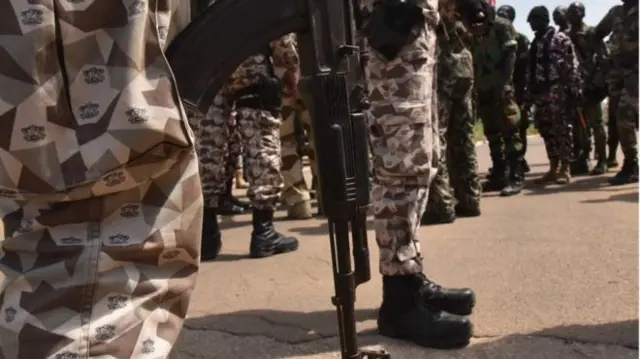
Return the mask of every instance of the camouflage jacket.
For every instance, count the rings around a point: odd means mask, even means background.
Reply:
[[[231,76],[228,83],[229,89],[233,91],[241,89],[254,84],[258,81],[260,75],[282,75],[277,73],[276,69],[283,69],[296,71],[299,67],[299,57],[297,49],[296,37],[293,32],[271,42],[268,49],[265,49],[264,53],[253,55],[244,60],[234,72]]]
[[[602,71],[602,53],[604,46],[604,42],[593,37],[595,27],[584,25],[577,27],[572,27],[567,33],[573,43],[578,60],[580,64],[580,70],[584,80],[589,81],[595,76],[598,71]]]
[[[405,46],[397,57],[402,61],[410,61],[418,59],[425,59],[429,57],[428,40],[425,31],[420,28],[418,37],[412,46]],[[438,11],[438,0],[416,0],[416,3],[423,9],[423,13],[427,22],[434,28],[439,24],[440,18]],[[360,15],[363,22],[362,26],[366,26],[369,16],[380,2],[379,0],[360,0]],[[381,62],[387,62],[386,58],[374,51],[369,56],[374,57]],[[366,39],[362,40],[366,43]]]
[[[569,96],[577,98],[581,95],[582,80],[579,71],[579,65],[572,42],[566,33],[558,31],[551,27],[543,34],[536,36],[532,42],[529,57],[530,63],[527,69],[527,84],[525,96],[525,101],[529,103],[538,99],[543,99],[549,95],[549,91],[553,85],[561,84],[567,91]]]
[[[441,94],[447,96],[452,96],[457,92],[463,92],[469,90],[458,88],[462,81],[470,87],[473,82],[473,58],[470,50],[469,35],[461,21],[442,20],[438,29],[437,43],[438,45],[438,60],[437,64],[438,72],[438,89]]]
[[[175,82],[163,51],[169,37],[181,30],[171,28],[186,25],[190,16],[179,13],[180,0],[160,0],[149,2],[142,0],[45,1],[7,0],[1,2],[0,46],[4,55],[0,59],[0,115],[5,128],[0,146],[0,193],[6,197],[47,201],[71,201],[123,191],[137,187],[169,171],[179,158],[193,151],[193,138],[179,100]]]
[[[486,35],[479,37],[475,37],[472,46],[472,52],[474,61],[475,89],[477,93],[486,93],[498,91],[507,86],[512,85],[512,80],[514,68],[506,60],[508,56],[514,56],[517,49],[517,34],[511,23],[507,20],[500,17],[496,17],[489,31]]]
[[[517,43],[516,62],[514,71],[513,76],[513,84],[517,99],[521,101],[521,96],[523,95],[526,84],[526,73],[529,60],[529,49],[530,43],[528,39],[525,35],[521,33],[517,33]]]

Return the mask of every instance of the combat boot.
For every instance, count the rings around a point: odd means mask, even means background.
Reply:
[[[591,170],[590,175],[601,175],[607,172],[606,146],[602,145],[599,145],[600,148],[598,149],[597,154],[597,162],[593,169]]]
[[[568,184],[571,180],[571,175],[570,166],[568,161],[563,161],[561,165],[557,175],[556,182],[557,184],[564,185]]]
[[[278,254],[290,252],[297,250],[299,245],[298,240],[294,237],[288,237],[276,231],[273,225],[273,219],[274,211],[254,208],[252,213],[253,217],[252,221],[253,227],[253,231],[251,236],[250,253],[250,258],[263,258]]]
[[[219,205],[217,208],[217,214],[222,215],[237,215],[245,213],[247,210],[247,208],[237,205],[233,200],[232,190],[233,184],[233,179],[230,178],[226,183],[225,194],[220,196],[219,201]]]
[[[306,200],[287,207],[287,218],[296,220],[303,219],[308,219],[313,217],[313,215],[310,201]]]
[[[519,194],[522,190],[524,185],[523,182],[523,177],[524,175],[521,168],[522,160],[520,159],[511,159],[510,162],[510,169],[509,174],[508,185],[500,191],[500,196],[504,197],[513,196]]]
[[[623,165],[621,169],[614,177],[609,180],[609,184],[613,186],[623,185],[638,182],[638,163],[637,159],[630,161],[625,158]]]
[[[523,157],[521,167],[522,173],[527,174],[525,173],[530,173],[531,170],[529,165],[527,161]]]
[[[379,311],[377,323],[380,334],[392,338],[406,340],[425,347],[440,349],[449,349],[463,347],[468,344],[473,332],[472,325],[468,318],[461,316],[470,313],[475,299],[472,290],[446,290],[430,281],[422,274],[416,275],[390,276],[383,276],[383,301]],[[445,311],[443,307],[466,314],[455,314]]]
[[[421,225],[431,225],[446,224],[453,223],[456,219],[456,213],[453,211],[446,211],[439,213],[433,213],[425,211],[421,219]]]
[[[482,192],[489,192],[500,191],[508,185],[506,173],[506,169],[504,161],[500,160],[501,161],[494,161],[494,166],[490,170],[490,174],[487,181],[483,183],[482,188]]]
[[[617,144],[613,145],[614,144],[610,144],[609,147],[609,154],[607,160],[607,167],[610,168],[614,168],[619,166],[619,164],[617,160],[617,148],[618,148]]]
[[[551,159],[550,160],[550,167],[549,171],[544,174],[541,178],[536,180],[535,183],[540,185],[544,185],[550,183],[555,182],[557,178],[557,175],[559,166],[559,162],[557,158],[553,158]]]
[[[248,183],[245,181],[242,169],[237,169],[235,173],[235,177],[236,187],[238,189],[245,189],[249,187]]]
[[[221,233],[218,225],[217,214],[215,209],[205,207],[203,211],[202,237],[201,242],[201,261],[210,261],[216,259],[221,249]]]
[[[590,173],[590,169],[589,160],[588,156],[583,156],[570,165],[570,175],[573,176],[580,176],[587,175]]]
[[[476,217],[481,215],[481,211],[479,203],[475,202],[477,203],[471,204],[467,203],[463,205],[459,202],[455,207],[455,213],[457,217]]]

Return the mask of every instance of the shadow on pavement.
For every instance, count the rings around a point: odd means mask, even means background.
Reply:
[[[619,322],[589,325],[564,325],[524,334],[509,334],[504,336],[476,338],[471,346],[460,350],[446,351],[419,348],[409,343],[388,339],[376,335],[375,325],[370,329],[359,332],[358,342],[360,346],[381,346],[388,350],[394,359],[424,358],[435,359],[472,359],[489,358],[512,359],[564,359],[585,358],[628,359],[637,358],[638,338],[638,319]],[[246,311],[188,319],[186,324],[189,334],[184,334],[176,348],[178,352],[195,353],[198,345],[209,335],[223,336],[225,344],[234,346],[233,341],[239,340],[240,348],[231,349],[234,359],[263,359],[296,358],[339,351],[335,311],[325,311],[306,313],[266,310]],[[376,310],[357,310],[356,321],[375,320]],[[222,348],[217,348],[213,352],[207,351],[207,358],[222,358],[231,352]],[[269,344],[260,349],[252,347],[250,340]],[[197,336],[189,337],[195,332]]]
[[[608,198],[604,199],[592,199],[580,201],[583,203],[587,203],[596,204],[615,201],[627,202],[634,203],[638,203],[638,191],[633,191],[635,192],[628,193],[616,194],[612,195]]]
[[[539,178],[543,176],[542,172],[534,178],[530,177],[526,179],[525,186],[526,191],[525,195],[547,195],[566,192],[579,192],[596,190],[602,188],[610,187],[608,183],[610,176],[597,176],[573,177],[571,182],[569,184],[562,186],[554,184],[546,185],[546,186],[534,183]]]

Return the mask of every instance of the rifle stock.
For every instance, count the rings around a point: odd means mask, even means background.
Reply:
[[[297,32],[299,37],[303,93],[307,94],[316,149],[321,205],[328,220],[335,291],[332,301],[337,308],[342,359],[389,359],[390,355],[383,351],[363,351],[358,348],[355,318],[355,291],[357,286],[368,281],[371,277],[366,229],[366,218],[369,205],[369,185],[368,134],[363,109],[359,48],[355,44],[355,7],[351,0],[272,0],[219,0],[198,15],[188,27],[170,44],[166,54],[173,71],[183,103],[192,111],[206,113],[216,94],[240,63],[249,56],[260,52],[268,42],[288,33]]]

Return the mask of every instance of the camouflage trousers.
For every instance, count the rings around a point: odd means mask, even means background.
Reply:
[[[280,173],[281,163],[281,147],[279,135],[280,119],[272,115],[269,111],[247,108],[237,108],[236,113],[236,124],[240,139],[249,187],[247,194],[254,208],[263,209],[275,209],[283,187],[283,181]],[[217,208],[221,197],[225,195],[227,181],[230,177],[229,168],[230,141],[233,133],[229,124],[230,108],[225,104],[232,103],[223,93],[219,93],[215,99],[207,114],[203,116],[190,116],[190,123],[196,137],[196,144],[200,165],[200,170],[205,206],[209,208]]]
[[[420,38],[414,43],[406,46],[395,60],[388,61],[371,48],[368,49],[371,56],[366,68],[371,105],[367,115],[369,125],[371,152],[373,159],[374,182],[372,186],[372,200],[376,238],[380,251],[379,272],[384,275],[407,275],[423,272],[423,262],[419,240],[420,220],[427,204],[429,186],[437,172],[439,148],[438,140],[437,105],[435,86],[435,23],[426,24]]]
[[[550,88],[550,93],[540,98],[535,101],[534,123],[544,141],[546,151],[549,159],[556,159],[561,163],[568,163],[572,155],[573,147],[573,142],[572,129],[575,116],[572,112],[576,109],[569,104],[564,87],[560,85],[555,85]]]
[[[513,96],[505,95],[505,98],[486,97],[478,100],[477,112],[478,116],[482,121],[484,134],[488,142],[491,158],[493,166],[492,173],[497,176],[505,176],[508,168],[507,162],[512,165],[521,162],[523,154],[522,153],[523,143],[519,133],[520,125],[520,110]]]
[[[618,133],[617,126],[617,116],[618,106],[620,98],[618,97],[610,96],[608,97],[607,112],[607,141],[610,151],[615,151],[619,143]]]
[[[586,123],[588,139],[582,143],[584,156],[588,158],[592,150],[592,144],[591,137],[593,137],[596,155],[606,157],[607,135],[605,128],[602,106],[599,102],[598,104],[589,104],[581,108],[581,111]]]
[[[310,131],[311,126],[310,115],[308,110],[300,98],[285,95],[283,98],[282,115],[282,123],[280,129],[282,160],[283,165],[281,171],[284,182],[284,187],[282,196],[287,205],[292,206],[298,203],[310,200],[310,192],[303,175],[303,166],[302,159],[297,150],[299,145],[295,132],[295,126],[296,116],[299,116],[300,123]],[[312,173],[315,175],[315,158],[312,154],[309,159]],[[313,148],[313,143],[311,139],[310,140]]]
[[[6,198],[0,199],[0,213],[5,226],[5,235],[0,252],[0,277],[6,276],[0,287],[0,359],[31,358],[35,359],[92,358],[167,358],[179,334],[186,315],[198,268],[202,217],[202,198],[196,153],[186,154],[166,173],[144,186],[123,192],[72,202],[51,203],[30,201],[19,202]]]
[[[625,75],[625,82],[621,94],[616,115],[618,135],[621,148],[626,160],[631,161],[636,161],[638,156],[638,137],[637,139],[639,109],[638,86],[637,80],[638,72]]]
[[[450,185],[450,178],[447,164],[448,118],[442,116],[442,110],[440,107],[439,123],[437,136],[438,136],[440,150],[438,158],[437,174],[434,177],[429,189],[428,203],[425,212],[424,216],[440,216],[455,212],[454,207],[454,198],[452,193],[452,189]],[[439,106],[444,105],[440,101]]]
[[[449,97],[440,96],[439,101],[440,116],[447,119],[447,144],[446,161],[450,179],[450,184],[456,203],[456,207],[465,209],[479,206],[481,191],[474,134],[475,119],[471,92],[472,90],[470,86],[465,93],[464,89],[459,92],[461,96]]]

